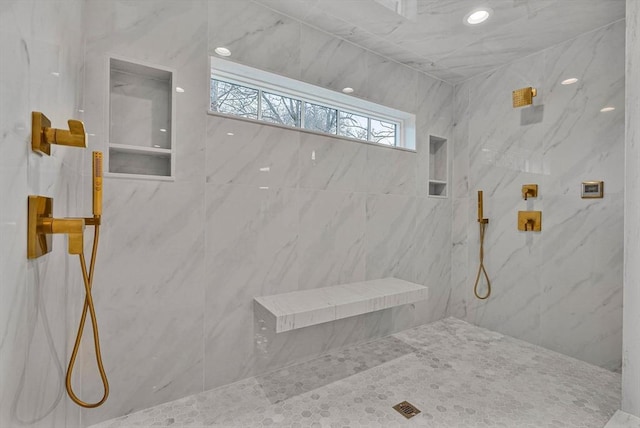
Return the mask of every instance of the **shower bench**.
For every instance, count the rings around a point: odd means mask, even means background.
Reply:
[[[278,333],[354,316],[424,300],[428,298],[428,287],[395,278],[379,279],[345,284],[308,290],[297,291],[275,295],[256,297],[254,299],[256,309],[269,325],[273,325]]]

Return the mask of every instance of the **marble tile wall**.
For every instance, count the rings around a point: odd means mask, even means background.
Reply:
[[[82,413],[83,426],[265,372],[347,344],[385,335],[444,316],[449,295],[451,199],[427,199],[428,134],[452,138],[452,86],[390,61],[247,0],[127,1],[88,0],[86,7],[86,126],[95,135],[93,148],[106,150],[108,140],[106,59],[109,54],[176,69],[177,84],[186,91],[176,95],[176,177],[173,183],[109,178],[105,180],[104,229],[95,286],[105,358],[113,393],[104,407]],[[207,114],[209,58],[216,46],[227,46],[233,53],[231,60],[332,89],[353,86],[358,96],[417,114],[417,154]],[[428,285],[435,299],[275,335],[254,322],[253,297],[391,276]],[[83,369],[83,388],[89,395],[100,393],[90,360]]]
[[[455,125],[453,244],[452,300],[449,313],[481,325],[611,369],[619,369],[621,358],[624,126],[624,21],[620,21],[456,86],[454,108]],[[493,294],[487,301],[476,300],[472,293],[477,267],[479,238],[475,207],[477,190],[484,190],[485,216],[490,219],[485,246],[485,264],[492,280]],[[542,210],[543,228],[541,233],[517,232],[517,210]],[[515,110],[511,106],[511,90],[528,86],[539,88],[533,106]],[[605,199],[580,199],[580,182],[588,180],[605,180]],[[521,198],[521,185],[527,183],[539,183],[539,197],[525,201]],[[580,78],[577,84],[564,86],[559,83],[570,76]],[[600,109],[609,105],[616,107],[613,112],[601,113]]]
[[[85,80],[86,92],[85,121],[88,132],[95,134],[93,149],[106,151],[109,136],[108,57],[114,55],[122,59],[158,65],[175,70],[174,85],[184,88],[184,93],[174,92],[176,109],[176,173],[174,182],[105,178],[102,241],[95,278],[94,295],[100,322],[104,362],[110,379],[111,393],[109,400],[100,408],[82,411],[82,424],[86,426],[113,416],[192,394],[203,390],[203,336],[205,285],[205,162],[206,110],[208,103],[207,2],[202,0],[172,1],[113,1],[89,0],[86,4],[85,23],[86,43]],[[94,365],[89,359],[83,369],[83,388],[88,396],[99,394],[100,383],[94,374]],[[141,135],[132,128],[131,135]],[[127,144],[143,144],[128,140]]]
[[[53,3],[28,0],[3,2],[0,11],[0,342],[0,427],[23,426],[36,427],[79,426],[81,412],[65,398],[63,371],[69,356],[70,339],[75,333],[83,297],[78,260],[66,254],[66,239],[60,235],[53,238],[53,252],[41,258],[28,261],[26,257],[27,196],[34,193],[54,198],[54,213],[56,217],[83,216],[86,191],[82,178],[86,164],[81,150],[54,146],[50,157],[41,157],[30,150],[31,114],[33,110],[44,112],[55,127],[66,128],[68,119],[82,119],[81,109],[83,105],[82,68],[84,52],[82,28],[76,24],[82,20],[83,2],[79,0],[64,0]],[[76,391],[81,393],[77,376],[74,380]]]
[[[640,199],[638,195],[640,159],[640,83],[637,78],[640,68],[640,4],[632,0],[627,0],[626,5],[626,111],[625,179],[625,203],[624,207],[625,223],[624,227],[625,247],[623,337],[623,353],[622,410],[640,417],[640,339],[635,333],[640,322],[640,269],[637,262],[640,252],[640,229],[637,222],[632,220],[640,217]]]
[[[25,231],[23,200],[29,192],[55,195],[57,216],[89,209],[86,188],[77,182],[89,179],[90,154],[56,149],[52,158],[39,158],[18,147],[27,140],[30,110],[48,110],[55,124],[74,116],[85,120],[92,150],[106,150],[108,141],[108,54],[176,69],[176,84],[186,91],[176,95],[176,181],[105,179],[104,225],[95,281],[95,297],[112,394],[105,407],[80,412],[65,401],[37,426],[84,426],[271,370],[335,348],[452,315],[614,369],[619,363],[622,266],[622,87],[620,44],[625,23],[614,24],[460,85],[454,88],[247,0],[68,1],[33,18],[36,1],[14,2],[0,11],[2,100],[16,100],[20,108],[0,101],[2,138],[0,165],[4,200],[16,202],[0,205],[1,248],[0,280],[16,287],[1,287],[2,373],[11,367],[8,386],[0,391],[0,422],[41,417],[59,390],[39,303],[44,302],[55,344],[64,362],[68,349],[61,349],[73,330],[82,296],[71,291],[81,286],[73,262],[60,250],[44,261],[28,262],[18,253]],[[235,61],[336,90],[348,85],[355,88],[357,96],[417,114],[417,154],[206,114],[208,103],[209,56],[217,45],[230,47]],[[428,301],[275,335],[254,322],[252,297],[390,276],[430,286]],[[485,189],[487,216],[492,219],[487,237],[487,267],[494,280],[494,297],[484,304],[470,299],[476,256],[475,189]],[[447,138],[453,145],[451,199],[427,199],[429,134]],[[543,233],[535,236],[515,233],[515,211],[526,206],[545,211]],[[101,393],[90,349],[84,350],[79,387],[88,400]],[[510,106],[510,90],[532,84],[540,89],[535,108],[514,111]],[[580,180],[605,179],[606,199],[584,202],[576,196]],[[526,203],[519,198],[521,183],[539,182],[542,196]],[[581,84],[560,89],[556,81],[569,72],[579,72]],[[69,20],[82,21],[86,39],[83,70],[82,33],[66,30]],[[30,367],[20,394],[19,365]],[[604,103],[621,107],[606,116],[598,112]],[[47,12],[57,18],[42,25]],[[486,103],[500,96],[504,103]]]

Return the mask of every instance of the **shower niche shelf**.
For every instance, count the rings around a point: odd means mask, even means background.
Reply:
[[[417,302],[428,298],[428,287],[394,278],[379,279],[307,290],[298,291],[268,296],[254,297],[254,306],[256,315],[279,333],[327,322],[398,306]]]
[[[448,194],[448,148],[447,139],[431,135],[429,138],[429,171],[428,194],[431,197],[447,198]]]
[[[172,180],[175,172],[175,100],[173,94],[174,71],[164,67],[136,62],[119,58],[111,57],[109,61],[109,120],[108,177],[118,177],[163,180]]]

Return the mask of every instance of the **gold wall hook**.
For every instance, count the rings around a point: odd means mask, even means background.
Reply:
[[[52,215],[52,211],[53,199],[41,196],[32,196],[28,197],[28,230],[27,255],[29,259],[37,258],[51,251],[52,247],[51,234],[68,234],[68,250],[69,254],[81,254],[83,251],[83,235],[86,221],[82,218],[71,218],[55,219]]]
[[[32,112],[32,150],[42,154],[50,155],[50,145],[55,144],[68,146],[85,148],[87,147],[85,130],[82,122],[77,120],[68,120],[69,131],[51,127],[51,122],[43,113],[37,112]]]
[[[535,198],[538,196],[538,185],[536,184],[526,184],[522,186],[522,196],[524,200],[526,200],[530,197]]]

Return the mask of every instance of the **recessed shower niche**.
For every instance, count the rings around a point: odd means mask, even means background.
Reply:
[[[429,140],[429,196],[447,198],[448,171],[448,156],[447,139],[430,135]]]
[[[173,178],[175,168],[174,123],[175,112],[173,90],[174,72],[167,68],[138,63],[116,58],[109,58],[109,135],[108,168],[109,176],[118,177],[169,180]]]

